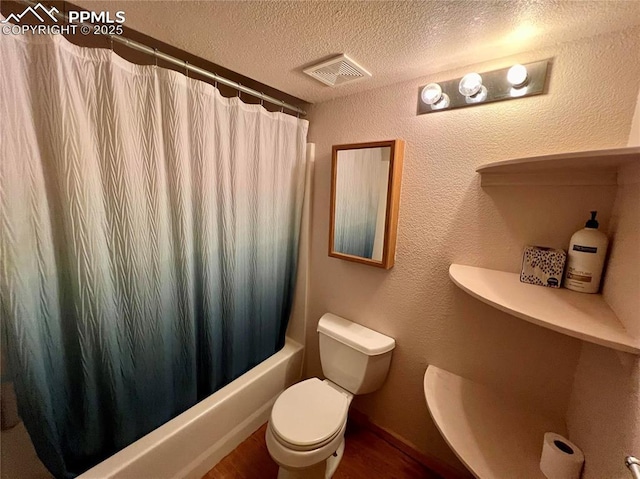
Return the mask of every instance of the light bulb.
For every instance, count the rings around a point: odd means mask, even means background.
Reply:
[[[482,78],[479,74],[475,73],[469,73],[462,78],[459,84],[459,92],[466,97],[472,96],[479,92],[482,86]]]
[[[422,91],[421,96],[422,102],[428,105],[432,105],[436,103],[441,99],[442,93],[442,89],[440,85],[436,83],[430,83],[425,86]]]
[[[469,96],[465,98],[466,103],[469,104],[480,103],[486,100],[488,93],[488,92],[487,88],[483,85],[482,84],[480,89],[475,95]]]
[[[508,71],[507,77],[508,82],[516,88],[520,88],[526,84],[528,80],[528,74],[527,70],[525,66],[520,64],[513,65]]]
[[[515,88],[515,87],[510,89],[510,96],[514,98],[519,97],[526,95],[528,88],[526,85],[525,87],[519,88]]]
[[[450,103],[450,99],[448,95],[446,93],[442,93],[441,98],[437,102],[432,105],[431,106],[432,110],[440,110],[444,109],[448,107]]]

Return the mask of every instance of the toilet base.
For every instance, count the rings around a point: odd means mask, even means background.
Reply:
[[[343,439],[340,443],[337,450],[326,460],[309,468],[303,469],[287,469],[281,466],[279,469],[277,479],[331,479],[335,472],[344,454],[345,443]]]
[[[327,467],[326,465],[326,470],[325,479],[331,479],[335,472],[343,456],[345,447],[345,442],[343,438],[335,453],[330,456],[326,461]]]

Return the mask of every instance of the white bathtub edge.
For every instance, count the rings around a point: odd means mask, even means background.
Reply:
[[[270,416],[271,409],[278,396],[277,394],[270,401],[217,442],[172,479],[200,479],[225,457],[266,422],[267,422]]]
[[[281,391],[301,378],[301,357],[304,350],[303,346],[287,337],[284,348],[223,388],[117,453],[80,475],[77,479],[136,479],[191,478],[200,469],[198,460],[206,461],[208,467],[204,474],[267,420],[271,406]],[[218,410],[226,408],[235,399],[234,405],[239,404],[239,396],[248,389],[251,395],[251,389],[270,372],[274,375],[271,391],[248,412],[246,418],[233,425],[219,438],[212,437],[211,446],[198,448],[194,441],[189,441],[189,446],[200,450],[194,451],[194,458],[180,459],[185,456],[183,436],[192,437],[191,431],[196,431],[195,438],[202,438],[201,423],[210,423]],[[296,362],[300,363],[295,371],[288,371]],[[234,441],[236,445],[220,456]],[[224,421],[229,419],[223,415],[220,419]],[[158,475],[158,470],[162,470],[162,476]],[[257,423],[266,415],[262,422]]]

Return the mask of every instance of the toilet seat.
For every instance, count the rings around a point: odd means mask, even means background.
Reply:
[[[317,378],[312,378],[291,386],[280,395],[273,406],[269,426],[275,438],[286,447],[299,451],[308,451],[322,447],[336,438],[342,432],[346,422],[349,403],[349,397]]]

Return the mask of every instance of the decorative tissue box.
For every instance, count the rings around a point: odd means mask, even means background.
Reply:
[[[564,268],[566,260],[566,253],[564,250],[545,247],[533,246],[526,246],[524,251],[520,281],[526,283],[556,288],[559,288],[562,280]]]

